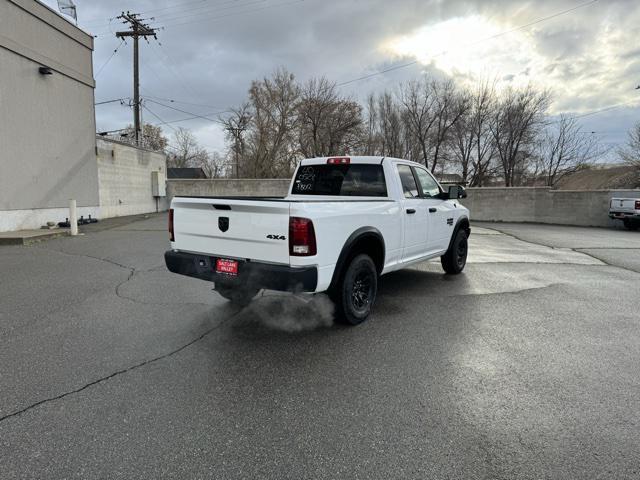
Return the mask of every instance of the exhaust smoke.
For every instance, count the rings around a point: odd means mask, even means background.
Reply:
[[[286,294],[270,293],[257,297],[241,312],[240,316],[257,322],[270,329],[293,333],[312,330],[324,327],[329,327],[333,324],[335,307],[333,303],[328,296],[323,294],[309,295]]]

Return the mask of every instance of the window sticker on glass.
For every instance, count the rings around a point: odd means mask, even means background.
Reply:
[[[383,167],[375,164],[322,164],[300,167],[293,184],[292,194],[339,196],[363,196],[386,197],[387,193]]]

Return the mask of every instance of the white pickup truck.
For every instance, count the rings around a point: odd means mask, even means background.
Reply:
[[[640,226],[640,198],[612,198],[610,202],[609,217],[613,219],[618,219],[622,220],[625,227],[630,230],[637,230]]]
[[[350,324],[358,324],[368,317],[376,297],[379,276],[439,256],[443,269],[450,274],[459,274],[466,265],[467,239],[470,234],[469,211],[459,202],[467,196],[462,186],[450,186],[446,192],[426,168],[417,163],[386,157],[330,157],[304,160],[298,165],[286,198],[250,197],[173,197],[169,213],[169,229],[171,249],[164,254],[167,267],[172,272],[214,282],[216,291],[229,300],[242,304],[248,303],[260,289],[300,292],[327,292],[336,305],[336,317]]]

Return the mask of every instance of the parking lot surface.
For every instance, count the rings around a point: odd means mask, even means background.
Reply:
[[[267,293],[243,310],[234,309],[205,282],[169,274],[162,261],[168,245],[163,214],[133,222],[106,222],[80,237],[56,239],[30,247],[0,247],[0,478],[16,478],[248,478],[383,478],[512,478],[640,478],[640,232],[536,225],[473,224],[469,263],[463,275],[443,276],[439,263],[431,262],[383,277],[377,304],[369,321],[355,328],[331,324],[328,301]]]

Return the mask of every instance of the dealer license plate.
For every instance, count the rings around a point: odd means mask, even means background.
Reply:
[[[238,261],[234,260],[222,259],[216,259],[216,267],[215,269],[217,273],[221,273],[231,275],[238,275]]]

